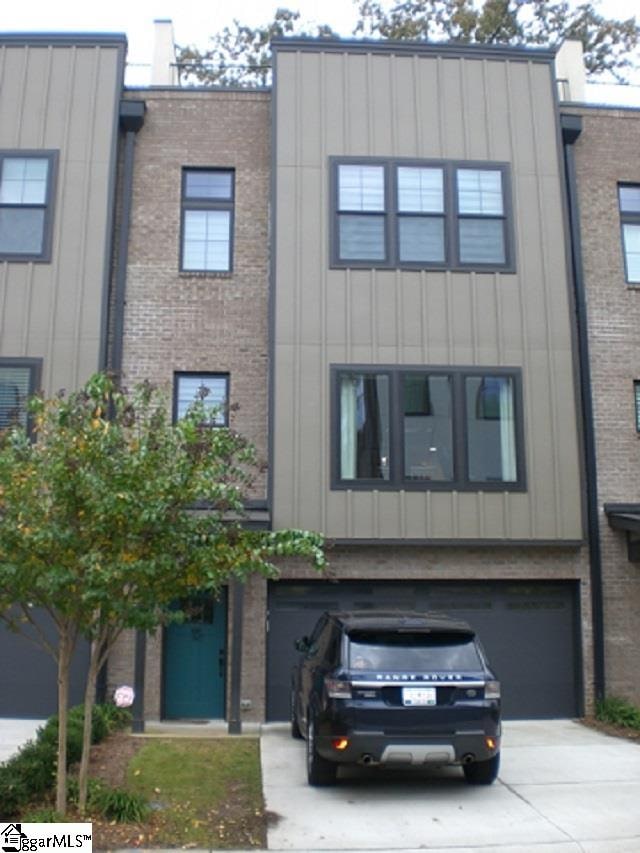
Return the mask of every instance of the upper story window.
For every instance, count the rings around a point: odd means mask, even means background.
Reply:
[[[207,272],[229,272],[232,268],[232,246],[234,199],[234,171],[221,169],[187,169],[183,169],[182,191],[182,222],[181,267],[182,271]]]
[[[56,158],[55,152],[37,151],[18,151],[14,152],[0,152],[0,261],[33,261],[46,262],[50,260],[51,252],[52,208]]]
[[[0,358],[0,430],[16,425],[29,429],[30,425],[27,404],[28,399],[37,391],[40,378],[41,361],[38,359]]]
[[[349,158],[332,160],[332,207],[334,219],[332,230],[331,264],[335,267],[467,269],[508,271],[513,269],[513,244],[510,212],[508,167],[503,164],[462,163],[435,161],[374,160]]]
[[[184,417],[190,405],[198,400],[202,400],[208,413],[207,426],[228,426],[229,374],[225,373],[179,373],[175,375],[174,388],[174,420]]]
[[[525,489],[521,387],[521,373],[516,369],[374,367],[346,366],[332,368],[333,404],[333,488],[361,489],[521,490]]]
[[[620,185],[618,189],[619,193],[619,203],[621,222],[626,281],[630,283],[640,283],[640,185]]]

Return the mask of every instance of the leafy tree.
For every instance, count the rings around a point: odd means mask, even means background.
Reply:
[[[599,1],[578,3],[561,0],[417,0],[409,0],[391,5],[375,0],[351,0],[357,5],[358,19],[353,35],[373,38],[459,41],[465,43],[523,45],[556,45],[565,39],[579,39],[583,44],[586,70],[589,75],[607,74],[622,82],[630,69],[638,67],[638,48],[640,44],[640,27],[634,17],[622,21],[608,18],[599,13]],[[236,21],[211,38],[212,46],[204,52],[193,46],[178,49],[185,78],[204,83],[253,86],[268,83],[271,58],[269,45],[272,38],[285,35],[312,36],[335,36],[328,25],[312,28],[303,25],[298,12],[283,8],[277,10],[273,22],[253,29]]]
[[[318,569],[324,566],[321,536],[303,531],[256,532],[242,528],[243,498],[256,464],[255,451],[247,441],[228,428],[211,428],[211,410],[201,398],[183,419],[172,425],[164,398],[146,382],[129,394],[117,389],[109,377],[98,373],[79,392],[50,399],[36,398],[30,403],[37,438],[33,443],[19,426],[0,434],[0,617],[14,629],[27,631],[57,661],[59,727],[56,810],[66,812],[66,746],[69,664],[79,636],[92,643],[85,701],[85,740],[81,768],[82,808],[85,801],[91,719],[97,673],[124,628],[148,630],[183,615],[170,606],[193,590],[215,592],[232,577],[243,579],[250,573],[276,574],[271,557],[296,554],[310,558]],[[39,607],[49,614],[56,628],[57,643],[48,642],[34,614]]]
[[[286,8],[277,8],[272,22],[253,28],[242,24],[236,19],[231,27],[226,27],[212,38],[212,48],[203,52],[193,46],[180,48],[178,54],[183,79],[194,80],[201,83],[214,83],[218,85],[233,86],[237,85],[264,86],[269,82],[271,73],[271,41],[275,38],[290,35],[303,35],[321,37],[338,36],[328,25],[306,28],[302,25],[300,13]]]

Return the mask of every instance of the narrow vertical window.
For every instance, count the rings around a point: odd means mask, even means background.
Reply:
[[[618,187],[621,222],[623,250],[626,281],[630,283],[640,283],[640,185],[622,185]]]
[[[193,403],[198,400],[203,401],[207,414],[206,424],[210,426],[228,426],[228,410],[229,374],[223,373],[208,374],[204,373],[181,373],[176,375],[174,386],[174,416],[176,420],[182,418]]]
[[[53,153],[14,155],[0,154],[0,260],[47,261],[50,255],[50,236],[52,216],[52,177],[55,159]]]
[[[443,170],[439,168],[405,167],[397,168],[398,240],[399,261],[406,262],[443,264],[445,260],[445,222]]]
[[[404,375],[403,388],[404,401],[403,424],[404,454],[404,467],[405,479],[409,481],[449,481],[453,479],[453,435],[451,378],[447,376],[439,376],[412,372]]]
[[[456,173],[459,261],[463,264],[502,264],[506,263],[504,208],[503,198],[502,173],[498,170],[458,168]]]
[[[389,377],[383,374],[355,373],[342,373],[339,378],[340,414],[340,477],[344,480],[376,479],[388,480],[390,475],[389,468]]]
[[[232,266],[232,242],[234,195],[234,173],[230,170],[185,169],[183,173],[182,206],[182,230],[181,269],[185,271],[216,272],[229,272]]]
[[[640,381],[636,380],[634,383],[635,414],[636,427],[636,431],[640,434]]]
[[[340,261],[385,261],[387,256],[387,247],[385,205],[385,170],[383,166],[371,165],[349,165],[343,164],[338,167],[337,174],[338,220],[337,224],[338,238],[338,257]]]
[[[465,381],[466,389],[466,431],[469,481],[477,483],[488,482],[502,482],[509,483],[517,481],[516,430],[513,378],[506,376],[494,376],[486,375],[481,377],[467,377]]]

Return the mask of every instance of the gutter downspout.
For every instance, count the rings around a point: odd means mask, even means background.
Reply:
[[[588,322],[580,230],[580,217],[576,175],[574,144],[582,132],[582,117],[564,114],[560,116],[563,144],[570,230],[579,362],[579,376],[582,407],[588,536],[591,590],[593,659],[594,677],[594,697],[597,703],[605,698],[605,686],[604,616],[601,541],[599,523],[597,480],[597,463],[588,333]]]
[[[113,335],[108,364],[109,370],[121,379],[123,348],[124,315],[126,300],[126,288],[133,182],[135,136],[143,125],[146,106],[144,101],[122,100],[120,104],[120,127],[125,133],[122,192],[122,203],[114,288],[113,325]]]
[[[135,137],[143,125],[146,106],[144,101],[120,100],[120,128],[125,132],[122,190],[122,201],[114,289],[113,321],[112,342],[108,364],[109,369],[115,376],[116,380],[122,380],[124,317],[126,302],[126,291],[129,239],[133,188]],[[144,691],[145,679],[146,635],[145,631],[137,630],[135,640],[134,691],[132,730],[135,734],[144,732]]]

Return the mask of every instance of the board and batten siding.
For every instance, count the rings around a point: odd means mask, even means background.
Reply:
[[[51,262],[0,262],[0,356],[42,358],[42,386],[48,394],[62,388],[75,389],[99,368],[104,319],[104,298],[110,259],[114,171],[118,124],[118,109],[122,86],[126,42],[124,37],[65,37],[26,37],[23,43],[14,37],[0,38],[0,149],[19,153],[20,149],[56,151],[58,155],[53,207]]]
[[[583,537],[580,461],[560,152],[551,62],[524,51],[521,58],[492,57],[471,51],[469,56],[326,50],[281,45],[276,51],[275,162],[276,209],[274,298],[273,525],[312,528],[339,539],[500,540],[578,541]],[[352,364],[514,367],[522,370],[527,488],[524,492],[365,491],[331,490],[330,364]],[[510,164],[515,248],[515,273],[329,269],[329,159],[342,156],[389,157],[490,161]]]

